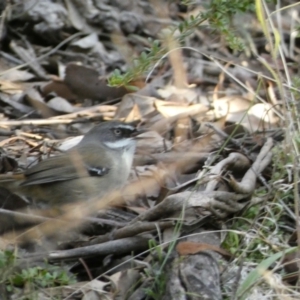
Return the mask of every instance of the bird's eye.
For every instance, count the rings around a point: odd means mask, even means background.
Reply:
[[[122,132],[121,129],[114,129],[114,134],[118,136],[120,136]]]

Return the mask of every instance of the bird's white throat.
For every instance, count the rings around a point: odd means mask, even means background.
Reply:
[[[136,146],[136,140],[128,138],[127,139],[123,139],[118,141],[112,142],[104,142],[105,145],[109,148],[120,152],[120,155],[123,166],[125,167],[126,173],[123,174],[126,179],[128,178],[131,168],[133,162],[134,154]]]
[[[111,142],[102,142],[109,148],[114,149],[118,149],[127,148],[125,149],[131,148],[135,148],[136,142],[134,139],[130,139],[128,138],[126,139],[122,139],[117,141]]]
[[[124,148],[124,150],[122,152],[122,160],[126,166],[126,168],[128,171],[128,176],[132,165],[134,156],[135,148],[135,143],[132,147]]]

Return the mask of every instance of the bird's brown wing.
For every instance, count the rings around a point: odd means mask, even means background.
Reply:
[[[61,181],[70,180],[82,177],[95,176],[102,176],[108,173],[109,169],[107,166],[110,159],[102,149],[94,149],[95,145],[90,145],[88,144],[69,151],[59,156],[49,158],[28,169],[24,174],[26,179],[20,184],[24,186],[51,183]],[[97,163],[100,157],[102,157],[103,165]]]

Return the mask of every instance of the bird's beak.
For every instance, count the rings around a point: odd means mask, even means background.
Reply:
[[[131,134],[131,138],[132,137],[135,139],[143,139],[146,137],[139,137],[140,134],[147,132],[149,132],[149,130],[147,129],[136,129],[136,131]]]

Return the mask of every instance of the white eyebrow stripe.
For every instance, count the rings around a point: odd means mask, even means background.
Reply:
[[[130,125],[121,125],[114,127],[117,129],[118,128],[123,129],[121,128],[125,129],[128,129],[134,131],[135,129],[136,128]]]

